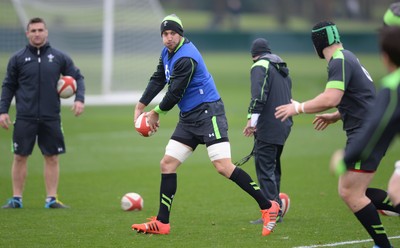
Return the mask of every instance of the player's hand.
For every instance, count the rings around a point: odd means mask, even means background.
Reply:
[[[320,131],[324,130],[327,126],[334,123],[338,121],[336,113],[326,113],[317,115],[316,116],[312,123],[314,124],[314,129]]]
[[[12,123],[8,114],[6,113],[2,113],[4,114],[0,114],[0,126],[5,129],[8,130],[9,126],[9,125],[13,124]]]
[[[139,116],[143,113],[146,106],[147,105],[142,104],[144,103],[138,102],[135,107],[134,114],[134,118],[133,123],[135,124]]]
[[[151,131],[156,132],[159,126],[159,114],[153,110],[150,110],[152,111],[146,113],[146,114]]]
[[[75,101],[71,109],[74,113],[75,116],[78,116],[82,114],[84,110],[84,103],[80,101]]]
[[[248,137],[253,136],[256,131],[256,128],[255,127],[251,127],[250,122],[251,124],[251,120],[248,120],[247,124],[243,131],[244,136]]]
[[[276,110],[275,114],[275,118],[279,119],[283,122],[288,118],[290,117],[298,114],[297,110],[300,104],[300,103],[292,99],[290,104],[282,105],[277,107]]]

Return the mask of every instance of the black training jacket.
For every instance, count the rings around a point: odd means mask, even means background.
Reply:
[[[256,127],[257,129],[256,133],[257,139],[270,144],[284,145],[284,144],[290,133],[293,122],[292,118],[288,118],[283,122],[275,118],[276,107],[290,103],[292,96],[291,91],[292,87],[292,83],[286,63],[277,55],[273,54],[265,54],[258,59],[252,66],[251,71],[251,99],[247,114],[260,114]]]
[[[0,114],[4,113],[8,113],[13,97],[15,97],[16,105],[16,119],[22,119],[51,120],[60,118],[60,99],[57,90],[57,83],[61,75],[66,75],[74,77],[77,83],[77,92],[74,100],[84,102],[85,87],[84,84],[84,78],[69,56],[46,43],[46,44],[39,49],[30,45],[28,45],[13,55],[10,59],[7,68],[6,76],[3,82],[0,103]]]

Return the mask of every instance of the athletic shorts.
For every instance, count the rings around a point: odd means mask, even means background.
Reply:
[[[225,115],[218,115],[195,122],[184,122],[180,121],[177,125],[173,134],[172,133],[171,139],[175,140],[184,144],[190,147],[194,150],[200,144],[204,144],[207,146],[218,143],[223,142],[229,141],[228,136],[228,125],[227,120]]]
[[[26,156],[31,155],[36,141],[43,155],[49,156],[54,155],[65,153],[65,146],[63,132],[60,120],[45,120],[47,121],[39,120],[33,120],[17,119],[14,123],[13,139],[13,143],[12,148],[14,153],[19,155]]]
[[[372,172],[376,171],[380,163],[386,152],[386,148],[382,147],[376,147],[378,148],[373,150],[368,158],[364,160],[353,163],[349,165],[348,164],[348,169],[351,170],[368,172]],[[353,142],[355,142],[356,136],[358,136],[359,131],[360,132],[361,128],[357,128],[355,129],[346,131],[347,136],[347,140],[346,145],[347,146]]]

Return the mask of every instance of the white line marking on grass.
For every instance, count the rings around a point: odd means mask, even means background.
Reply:
[[[332,247],[345,245],[361,243],[364,243],[373,241],[372,239],[368,239],[366,240],[359,240],[349,241],[334,243],[329,244],[317,245],[304,246],[292,247],[295,248],[308,248],[325,247]],[[400,236],[392,236],[394,237],[389,237],[389,239],[400,239]]]

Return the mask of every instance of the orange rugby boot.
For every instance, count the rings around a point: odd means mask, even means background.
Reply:
[[[280,208],[279,204],[275,201],[271,201],[272,206],[269,209],[261,210],[263,222],[263,226],[262,235],[265,236],[269,235],[274,229],[276,225],[277,218]]]
[[[132,225],[132,229],[137,231],[138,233],[153,234],[169,234],[170,232],[170,224],[165,224],[157,220],[156,217],[150,217],[152,218],[148,218],[149,222],[144,223],[140,224],[134,224]]]

